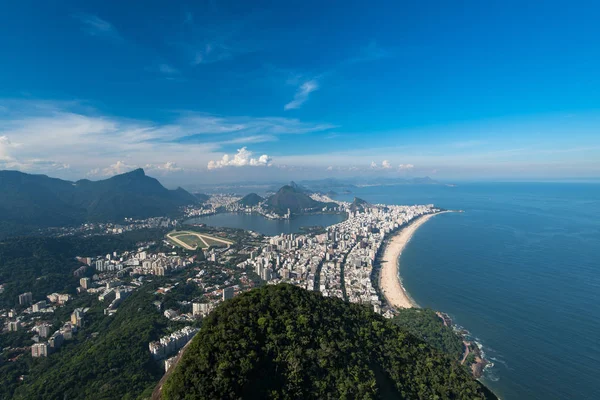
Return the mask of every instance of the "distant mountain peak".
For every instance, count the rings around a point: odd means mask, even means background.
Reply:
[[[146,176],[145,172],[143,168],[138,168],[131,171],[121,174],[119,175],[125,175],[135,177],[142,177]]]
[[[297,214],[309,209],[316,209],[325,205],[326,204],[314,200],[308,195],[306,191],[302,190],[299,185],[292,182],[288,185],[284,185],[273,195],[266,200],[267,205],[271,210],[284,215],[289,209],[291,213]]]
[[[248,194],[238,201],[239,204],[243,206],[248,206],[252,207],[257,205],[263,201],[264,200],[262,197],[255,193],[250,193]]]
[[[351,204],[350,209],[353,211],[363,211],[371,207],[371,204],[364,200],[358,197],[354,197],[353,203]]]
[[[303,186],[298,184],[294,181],[291,181],[289,184],[284,186],[285,187],[287,186],[298,192],[309,194],[313,193],[311,190],[306,187]]]
[[[354,197],[353,203],[356,204],[363,204],[368,205],[369,203],[365,200],[362,199],[358,197]]]
[[[296,186],[288,185],[283,185],[278,191],[278,192],[293,191],[298,191],[299,193],[299,190],[297,190],[297,184]]]

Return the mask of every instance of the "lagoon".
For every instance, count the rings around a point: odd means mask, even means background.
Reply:
[[[203,223],[209,226],[233,228],[242,229],[257,232],[269,236],[275,236],[281,234],[300,233],[303,227],[321,226],[326,227],[343,221],[347,218],[345,214],[313,214],[296,216],[289,220],[274,220],[268,219],[258,214],[234,213],[220,213],[211,215],[198,217],[186,221],[186,223],[193,224]]]

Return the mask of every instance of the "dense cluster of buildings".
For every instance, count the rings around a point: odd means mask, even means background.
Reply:
[[[142,275],[152,275],[163,276],[167,274],[171,271],[183,268],[189,265],[192,261],[181,257],[177,255],[168,255],[164,253],[150,254],[145,251],[140,251],[136,252],[125,252],[119,256],[116,252],[94,260],[96,272],[121,272],[121,275],[129,274]]]
[[[326,232],[321,234],[281,235],[269,238],[265,244],[251,253],[249,259],[239,264],[239,267],[251,266],[261,278],[271,283],[285,281],[310,290],[317,290],[328,296],[343,298],[352,302],[370,304],[376,312],[381,312],[381,301],[372,282],[372,275],[375,262],[384,241],[387,235],[418,216],[439,211],[432,205],[404,206],[374,205],[354,207],[349,203],[337,202],[339,207],[348,213],[348,219],[327,228]],[[316,200],[334,202],[329,198],[318,194]]]
[[[131,218],[125,218],[122,223],[87,223],[74,227],[63,227],[47,228],[47,234],[54,236],[63,236],[82,235],[86,236],[99,235],[117,235],[125,232],[153,228],[169,228],[178,226],[178,220],[165,217],[153,217],[147,219],[139,220],[135,220]]]
[[[189,326],[187,326],[182,329],[161,338],[157,341],[151,342],[149,344],[149,350],[153,358],[158,361],[163,360],[176,353],[188,343],[200,329]],[[164,368],[168,370],[167,364]]]
[[[46,357],[50,354],[58,350],[63,345],[64,341],[72,340],[75,332],[84,325],[84,316],[86,309],[78,308],[71,314],[70,321],[65,322],[63,326],[50,335],[51,328],[50,324],[44,322],[35,326],[32,330],[37,333],[33,338],[34,343],[31,348],[31,353],[32,357]],[[43,341],[46,337],[48,341]]]
[[[199,205],[188,206],[184,208],[184,213],[187,217],[191,217],[214,214],[218,212],[219,209],[225,208],[234,204],[238,202],[242,198],[234,194],[212,194],[203,204]]]

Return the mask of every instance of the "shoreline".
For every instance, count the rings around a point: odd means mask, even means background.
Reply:
[[[420,217],[416,220],[393,235],[389,240],[384,251],[381,261],[381,265],[378,282],[380,290],[386,302],[390,307],[403,308],[419,308],[418,304],[412,299],[403,285],[399,274],[400,264],[400,257],[402,252],[416,231],[420,227],[434,216],[452,211],[443,211],[438,213],[428,214]]]

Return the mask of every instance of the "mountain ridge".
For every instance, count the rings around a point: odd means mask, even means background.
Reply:
[[[284,185],[273,195],[266,199],[265,204],[269,210],[279,214],[285,214],[289,211],[293,214],[298,214],[303,212],[316,210],[326,206],[327,204],[313,199],[300,189],[300,187],[292,182],[293,185]]]
[[[241,199],[238,201],[238,205],[239,204],[246,207],[252,207],[256,206],[261,203],[264,199],[256,193],[253,192],[246,195]]]
[[[116,222],[128,217],[139,219],[172,214],[181,206],[197,203],[197,199],[182,188],[171,190],[167,189],[156,179],[146,175],[143,169],[137,169],[130,172],[97,181],[82,179],[74,182],[42,175],[29,174],[17,171],[0,171],[0,192],[4,193],[0,198],[0,218],[5,226],[23,227],[28,229],[55,226],[69,226],[89,222]]]

